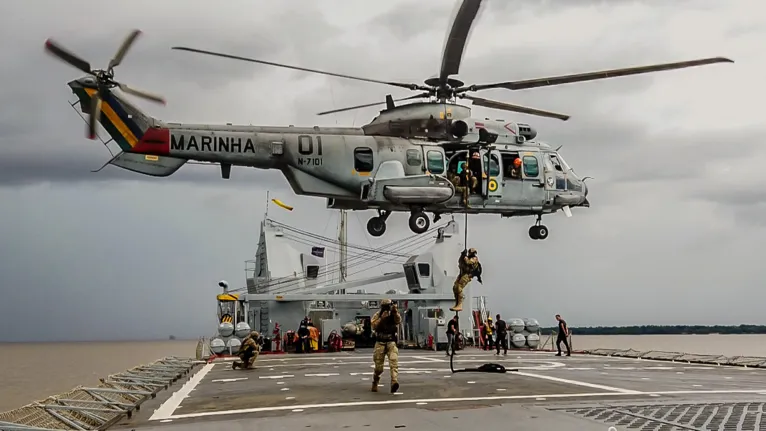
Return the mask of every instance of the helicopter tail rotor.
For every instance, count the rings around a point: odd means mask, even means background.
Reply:
[[[102,104],[103,94],[112,88],[118,87],[124,92],[157,103],[165,104],[165,100],[160,96],[140,90],[136,90],[114,80],[114,68],[120,64],[135,41],[140,34],[140,30],[133,30],[125,38],[113,57],[109,62],[107,68],[103,70],[97,69],[92,69],[90,63],[68,50],[51,39],[45,42],[45,51],[60,60],[95,78],[94,92],[91,96],[90,111],[90,116],[87,127],[87,138],[96,139],[96,124],[99,120]]]

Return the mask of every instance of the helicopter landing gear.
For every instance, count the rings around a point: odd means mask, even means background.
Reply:
[[[534,225],[529,228],[529,237],[534,240],[545,240],[548,236],[549,232],[546,226],[541,224],[541,215],[537,215],[537,220]]]
[[[417,234],[421,234],[425,232],[429,229],[430,225],[430,219],[424,212],[420,211],[413,211],[409,219],[409,226],[412,231]]]
[[[382,236],[386,230],[386,221],[390,214],[390,211],[379,211],[379,215],[368,220],[367,227],[368,232],[371,236],[378,237]]]

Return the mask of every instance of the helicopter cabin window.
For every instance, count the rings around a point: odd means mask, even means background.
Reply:
[[[407,164],[410,166],[417,167],[422,165],[421,151],[417,149],[408,149],[406,152],[406,156]]]
[[[438,151],[431,150],[427,152],[427,168],[431,173],[439,175],[444,173],[445,169],[445,165],[444,158],[442,153]]]
[[[555,169],[560,172],[563,172],[562,164],[558,157],[554,154],[550,154],[550,160],[552,163]]]
[[[527,177],[537,177],[539,174],[539,167],[538,162],[536,157],[532,156],[524,156],[522,160],[523,164],[524,175]]]
[[[488,173],[489,177],[497,177],[500,173],[500,167],[499,160],[497,155],[493,154],[488,158],[488,153],[485,153],[484,160],[484,171]],[[488,164],[488,160],[489,158],[489,167]]]
[[[520,167],[516,166],[516,162],[519,158],[518,153],[501,153],[502,162],[504,171],[503,175],[505,179],[514,179],[516,180],[521,179]]]
[[[374,166],[373,161],[373,154],[372,149],[364,147],[359,147],[354,150],[354,167],[357,172],[363,172],[367,173],[372,171]]]

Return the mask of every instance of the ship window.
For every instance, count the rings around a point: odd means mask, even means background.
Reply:
[[[427,263],[418,263],[418,272],[421,277],[429,277],[430,275],[430,265]]]
[[[318,276],[319,266],[317,265],[308,265],[306,271],[306,278],[311,279],[316,279]]]
[[[374,166],[373,163],[373,154],[372,149],[364,147],[354,149],[354,167],[357,172],[371,172]]]
[[[427,153],[428,172],[429,171],[434,174],[443,174],[445,170],[444,163],[444,158],[441,152],[433,150],[429,150]]]
[[[406,152],[407,165],[416,167],[421,166],[422,161],[421,156],[421,151],[416,149],[408,149]]]
[[[523,156],[523,165],[524,173],[526,177],[537,177],[539,174],[539,168],[537,158],[533,156]]]

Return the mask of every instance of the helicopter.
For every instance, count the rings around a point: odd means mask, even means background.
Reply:
[[[471,105],[567,121],[568,115],[486,99],[466,93],[489,89],[517,90],[663,71],[733,61],[722,57],[517,81],[467,85],[452,77],[458,74],[469,32],[482,6],[482,0],[462,0],[451,23],[438,75],[420,84],[375,80],[187,47],[172,47],[178,50],[408,89],[420,93],[395,100],[389,94],[384,101],[318,113],[321,115],[386,104],[377,117],[363,127],[285,127],[172,123],[155,118],[137,108],[114,89],[164,105],[163,97],[135,89],[114,80],[114,68],[120,64],[141,31],[135,30],[128,35],[105,69],[92,69],[89,63],[50,39],[45,43],[46,52],[87,74],[68,83],[82,112],[88,115],[87,136],[94,140],[99,122],[121,150],[95,172],[111,165],[149,176],[169,177],[188,162],[219,164],[222,178],[230,179],[232,165],[280,170],[296,195],[326,198],[327,208],[353,211],[376,210],[378,214],[366,223],[369,235],[379,237],[385,233],[387,219],[393,212],[410,212],[409,228],[418,235],[431,228],[430,212],[437,222],[443,214],[498,214],[502,217],[534,216],[537,220],[529,229],[530,239],[545,240],[549,232],[541,216],[561,211],[570,218],[574,207],[589,207],[587,177],[579,177],[555,148],[537,138],[537,131],[527,123],[471,118],[471,108],[457,103],[457,99],[470,100]],[[468,165],[477,180],[466,201],[451,180],[461,174]],[[426,99],[426,101],[397,105],[401,101]]]

